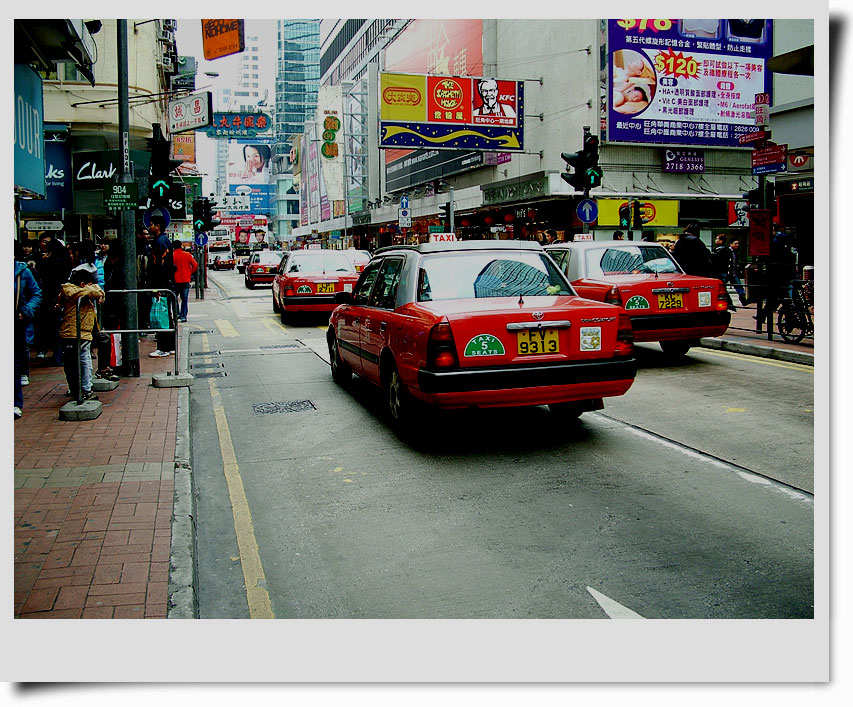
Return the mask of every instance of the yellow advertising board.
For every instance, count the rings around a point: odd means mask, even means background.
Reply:
[[[679,204],[678,200],[657,200],[632,198],[631,201],[639,201],[641,205],[643,227],[678,227]],[[597,227],[620,227],[619,207],[628,206],[629,198],[621,199],[597,199],[598,212]]]
[[[427,77],[423,75],[417,75],[382,73],[380,77],[380,119],[388,121],[415,121],[422,122],[426,120],[427,112]]]

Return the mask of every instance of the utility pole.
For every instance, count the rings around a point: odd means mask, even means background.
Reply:
[[[450,186],[449,191],[449,207],[448,211],[449,221],[449,231],[455,234],[455,213],[454,192],[454,188]]]
[[[117,19],[118,96],[120,152],[122,156],[122,168],[119,182],[125,184],[134,182],[131,171],[129,136],[128,58],[127,19]],[[124,294],[124,305],[122,321],[122,328],[135,332],[122,335],[122,358],[125,374],[130,377],[140,377],[140,371],[138,337],[134,330],[138,328],[137,293]],[[121,237],[123,260],[124,289],[130,290],[137,289],[136,256],[135,211],[123,210],[121,216]]]

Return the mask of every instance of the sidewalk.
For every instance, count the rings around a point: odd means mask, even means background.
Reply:
[[[139,343],[141,376],[122,379],[116,390],[98,393],[103,409],[97,420],[61,422],[58,410],[70,400],[62,367],[50,367],[35,359],[31,361],[30,385],[24,388],[24,416],[14,423],[14,562],[14,617],[19,618],[167,618],[178,414],[180,388],[155,388],[151,376],[174,369],[173,357],[149,359],[148,353],[156,347],[151,334]]]
[[[756,332],[756,304],[744,306],[737,305],[737,311],[731,313],[731,321],[728,329],[722,337],[701,339],[702,347],[719,349],[808,365],[814,365],[814,336],[805,337],[799,344],[786,343],[775,329],[777,323],[773,322],[774,330],[772,340],[768,340],[766,324],[762,326],[762,332]],[[734,300],[737,304],[737,295],[733,294]]]

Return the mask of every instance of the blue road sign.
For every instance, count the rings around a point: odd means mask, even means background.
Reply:
[[[407,196],[403,195],[400,200],[400,208],[403,209],[408,209],[409,207],[409,199]]]
[[[148,208],[143,214],[142,219],[146,228],[150,228],[150,217],[157,215],[162,216],[165,222],[165,227],[167,228],[171,222],[171,216],[168,209],[162,207]]]
[[[202,247],[206,245],[208,241],[208,235],[204,232],[200,232],[194,235],[194,240],[196,245]]]
[[[586,223],[590,223],[596,220],[598,215],[598,208],[596,202],[591,199],[583,199],[578,203],[576,211],[577,215],[581,222]]]

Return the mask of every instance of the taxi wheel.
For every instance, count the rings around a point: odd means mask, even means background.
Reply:
[[[248,279],[244,279],[245,284],[246,288],[250,289],[254,289],[255,285],[255,284]]]
[[[676,341],[663,341],[659,342],[662,351],[667,355],[673,357],[681,357],[687,354],[692,345],[693,342],[689,341],[678,340]]]
[[[399,429],[408,424],[413,416],[414,408],[414,401],[411,397],[402,381],[395,365],[391,362],[391,367],[386,380],[386,399],[393,426]]]
[[[351,382],[352,378],[352,370],[340,357],[337,340],[335,336],[330,334],[328,338],[328,343],[330,358],[330,363],[332,378],[339,386],[345,386]]]
[[[280,307],[280,320],[282,324],[288,324],[291,320],[291,314],[287,312],[285,308]]]
[[[548,404],[550,413],[562,421],[570,421],[577,420],[584,411],[576,402],[569,402],[565,403]]]
[[[272,304],[273,312],[276,313],[280,313],[281,310],[278,304],[275,294],[273,292],[272,297]]]

